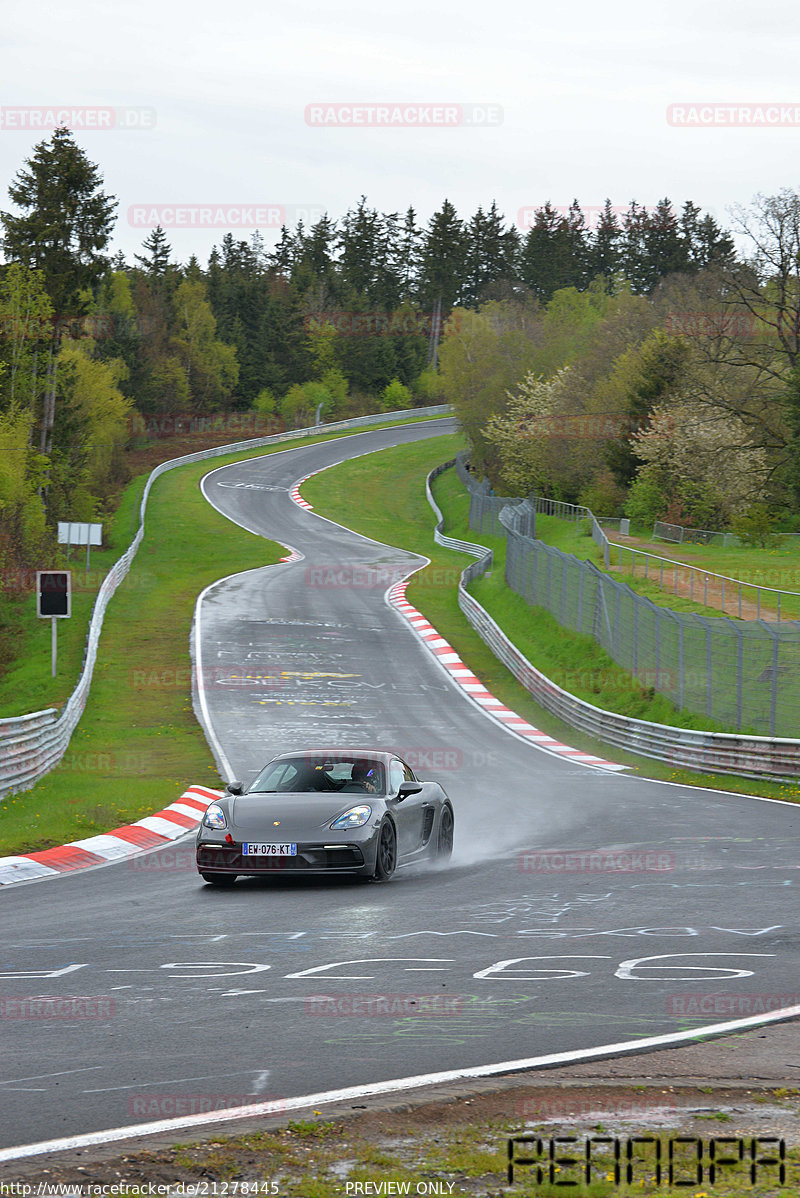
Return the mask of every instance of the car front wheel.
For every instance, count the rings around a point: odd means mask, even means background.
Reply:
[[[375,870],[373,877],[379,881],[388,881],[395,871],[397,862],[397,842],[395,829],[391,820],[385,818],[379,831]]]

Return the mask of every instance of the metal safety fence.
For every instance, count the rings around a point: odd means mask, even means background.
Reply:
[[[127,575],[143,537],[147,502],[153,484],[162,474],[181,466],[234,453],[321,434],[411,418],[444,416],[452,410],[451,405],[437,405],[422,408],[364,416],[241,441],[189,454],[162,463],[149,474],[139,509],[139,528],[130,546],[111,568],[100,586],[91,616],[78,683],[61,712],[49,709],[16,717],[0,719],[0,796],[28,788],[56,766],[64,755],[85,707],[89,694],[100,634],[107,606],[117,588]]]
[[[735,620],[678,612],[658,605],[592,564],[543,543],[530,535],[530,517],[520,510],[521,499],[509,499],[504,508],[500,499],[478,489],[462,461],[456,468],[472,494],[470,526],[485,532],[502,525],[507,539],[506,582],[533,606],[547,609],[562,626],[592,637],[614,661],[653,690],[665,695],[678,709],[756,735],[792,737],[800,726],[800,621]],[[491,512],[484,502],[492,499]]]
[[[742,541],[737,535],[731,532],[690,528],[675,524],[662,521],[654,521],[653,539],[660,539],[679,544],[683,543],[713,545],[724,547],[741,545]],[[777,532],[776,535],[782,539],[798,537],[800,533]]]
[[[539,704],[569,725],[609,744],[680,767],[779,780],[797,778],[800,774],[800,739],[782,736],[715,732],[656,723],[604,710],[568,692],[543,674],[524,656],[466,587],[492,567],[492,552],[472,542],[457,541],[442,534],[443,518],[430,490],[431,480],[453,464],[470,492],[475,482],[461,458],[441,465],[428,478],[428,499],[438,519],[434,536],[437,543],[465,551],[480,559],[463,570],[459,586],[459,606],[473,628]],[[507,503],[503,526],[513,525],[520,501],[512,500]],[[595,592],[593,610],[603,611],[603,592]],[[782,624],[778,633],[784,636],[789,626]],[[591,566],[595,576],[604,577],[602,572]],[[650,674],[648,684],[660,680]],[[673,646],[680,645],[679,637],[673,639]],[[511,537],[521,535],[512,528]],[[553,574],[549,577],[553,595]],[[718,660],[712,655],[712,669]],[[588,590],[582,598],[588,602]],[[578,605],[573,596],[573,609]]]

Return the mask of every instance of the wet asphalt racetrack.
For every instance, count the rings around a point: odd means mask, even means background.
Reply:
[[[680,1031],[797,1001],[798,939],[793,916],[799,863],[797,814],[791,806],[667,785],[576,764],[545,753],[495,724],[459,689],[384,596],[389,584],[423,564],[414,555],[369,541],[297,507],[288,494],[297,479],[350,456],[451,431],[453,422],[438,420],[296,448],[209,471],[202,486],[208,500],[229,518],[303,553],[304,559],[247,572],[209,587],[199,607],[197,663],[214,750],[226,777],[250,778],[276,750],[322,743],[392,747],[446,787],[456,811],[456,850],[449,867],[400,871],[388,886],[336,879],[240,879],[230,892],[205,886],[194,871],[193,837],[130,861],[3,890],[2,997],[84,996],[81,1018],[2,1020],[2,1146],[15,1145],[210,1109],[315,1093],[344,1086],[583,1049]],[[594,867],[564,871],[535,853],[542,849],[612,850],[635,867],[608,872]]]

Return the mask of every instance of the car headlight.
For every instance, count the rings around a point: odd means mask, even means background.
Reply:
[[[221,806],[216,803],[212,803],[207,809],[202,821],[203,825],[210,828],[219,829],[225,828],[227,825],[225,814]]]
[[[352,808],[335,820],[330,827],[333,829],[353,829],[363,826],[369,819],[372,813],[372,808],[368,805],[359,805]]]

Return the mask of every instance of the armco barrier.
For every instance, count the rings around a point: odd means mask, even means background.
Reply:
[[[0,796],[28,788],[57,765],[66,751],[72,734],[83,712],[88,697],[104,615],[109,601],[127,574],[144,534],[145,511],[151,487],[157,478],[168,471],[187,464],[233,453],[326,433],[413,418],[444,416],[452,410],[449,404],[364,416],[228,444],[190,454],[161,463],[149,475],[141,501],[139,528],[129,548],[111,568],[100,587],[91,617],[79,680],[60,715],[53,709],[0,720]]]
[[[497,657],[541,706],[571,726],[609,744],[679,767],[782,781],[800,776],[800,740],[701,731],[654,723],[624,716],[599,708],[565,691],[535,667],[510,640],[488,613],[467,590],[467,584],[491,568],[493,554],[482,546],[443,535],[443,516],[432,495],[430,483],[445,470],[456,464],[452,459],[433,470],[427,480],[427,497],[438,521],[433,535],[436,542],[446,547],[461,550],[479,558],[462,572],[459,584],[458,603],[467,620]],[[517,502],[508,505],[510,513],[518,510]]]

